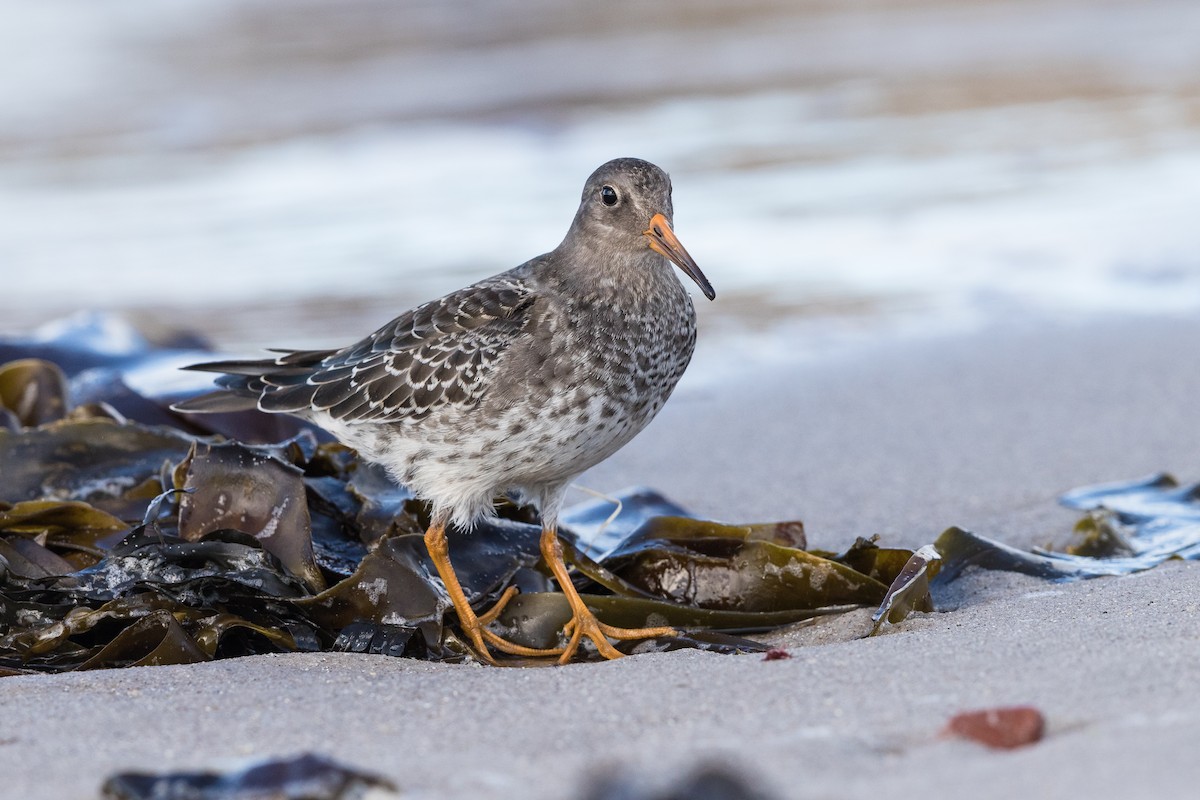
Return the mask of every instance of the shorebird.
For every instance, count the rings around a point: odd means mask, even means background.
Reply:
[[[671,627],[622,629],[598,621],[569,580],[556,525],[567,487],[573,479],[629,442],[662,408],[691,360],[696,338],[696,314],[690,295],[671,267],[672,261],[712,300],[715,290],[672,231],[671,182],[665,171],[646,161],[625,157],[603,164],[587,179],[577,213],[563,241],[549,253],[410,310],[355,344],[338,350],[282,351],[273,359],[203,363],[187,368],[220,373],[217,391],[175,405],[182,412],[221,412],[251,408],[294,415],[320,426],[432,504],[432,519],[424,540],[463,629],[480,658],[494,664],[489,648],[521,656],[555,656],[567,664],[586,636],[605,658],[622,655],[609,641],[674,635]],[[507,492],[537,504],[541,520],[540,552],[572,609],[564,648],[531,649],[506,640],[487,628],[516,590],[511,587],[487,614],[474,613],[449,560],[446,526],[466,529],[493,510],[494,498]]]

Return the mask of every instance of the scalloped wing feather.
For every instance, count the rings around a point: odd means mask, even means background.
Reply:
[[[325,411],[346,422],[387,422],[422,418],[446,405],[469,407],[476,405],[488,389],[494,371],[513,342],[526,335],[535,294],[526,283],[510,276],[499,276],[415,308],[363,340],[337,352],[322,351],[306,358],[304,351],[288,352],[273,361],[263,361],[256,375],[245,379],[246,365],[238,378],[230,379],[227,388],[257,393],[261,410],[277,412]]]

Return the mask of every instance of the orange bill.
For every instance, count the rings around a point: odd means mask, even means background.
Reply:
[[[648,238],[650,248],[667,258],[676,265],[698,285],[706,297],[712,301],[715,297],[715,291],[690,255],[677,238],[664,215],[659,212],[651,218],[649,228],[642,234]]]

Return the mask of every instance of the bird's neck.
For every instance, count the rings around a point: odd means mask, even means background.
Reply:
[[[647,247],[644,252],[630,252],[626,249],[590,249],[576,253],[561,247],[556,252],[558,264],[568,264],[570,268],[547,271],[544,279],[551,287],[567,296],[592,299],[596,302],[610,302],[622,305],[636,304],[643,300],[658,298],[659,302],[684,291],[670,262]]]

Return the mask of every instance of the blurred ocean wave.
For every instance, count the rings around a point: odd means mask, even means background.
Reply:
[[[1200,309],[1200,4],[1167,0],[928,2],[616,2],[569,9],[555,3],[237,2],[222,0],[23,3],[1,0],[0,48],[0,258],[8,285],[0,332],[15,332],[80,308],[116,309],[152,325],[189,324],[229,347],[336,345],[426,298],[553,248],[567,229],[585,175],[607,158],[633,154],[662,164],[674,176],[677,231],[718,288],[719,299],[701,309],[709,338],[755,342],[755,352],[787,352],[796,337],[971,324],[1022,314],[1056,317],[1116,311],[1175,313]]]

